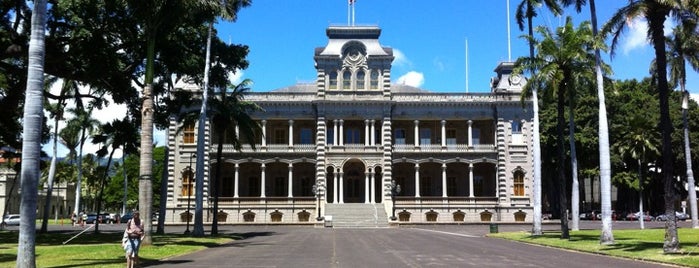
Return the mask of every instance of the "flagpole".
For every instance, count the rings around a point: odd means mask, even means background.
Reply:
[[[352,26],[355,26],[355,3],[356,5],[355,1],[353,1],[352,6]]]
[[[510,37],[511,39],[510,26],[510,1],[508,0],[506,0],[507,4],[506,3],[507,9],[507,13],[506,11],[507,17],[507,36],[508,54],[508,61],[511,62],[511,42]]]
[[[347,17],[347,25],[350,26],[351,26],[350,15],[350,8],[352,4],[352,0],[348,0]]]

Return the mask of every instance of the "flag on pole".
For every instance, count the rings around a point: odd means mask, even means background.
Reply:
[[[351,5],[352,5],[357,1],[355,0],[348,0],[348,4]]]

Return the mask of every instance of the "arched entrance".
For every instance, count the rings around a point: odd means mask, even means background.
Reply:
[[[361,203],[365,202],[365,177],[366,179],[365,170],[365,165],[361,161],[357,160],[351,160],[346,162],[343,168],[344,178],[343,185],[344,203]]]

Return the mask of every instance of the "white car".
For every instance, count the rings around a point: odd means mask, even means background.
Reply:
[[[20,215],[18,214],[10,214],[3,217],[2,223],[0,223],[4,229],[5,226],[15,225],[19,225],[20,223]]]

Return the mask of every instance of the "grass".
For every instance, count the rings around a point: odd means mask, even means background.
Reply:
[[[36,267],[123,267],[125,263],[124,251],[121,247],[121,240],[122,232],[116,233],[105,233],[95,234],[91,232],[87,232],[79,236],[65,245],[62,243],[74,236],[76,232],[37,234],[36,249]],[[169,234],[165,235],[154,235],[154,245],[144,246],[140,249],[141,264],[160,262],[164,259],[216,246],[234,240],[233,236],[225,236],[195,238],[177,234]],[[14,267],[16,262],[17,250],[18,232],[0,231],[0,267]]]
[[[528,243],[566,249],[633,259],[695,267],[699,267],[699,229],[681,228],[678,231],[681,253],[673,254],[663,254],[664,229],[624,230],[613,230],[615,242],[613,245],[599,245],[600,230],[592,230],[570,231],[570,240],[560,239],[560,232],[547,232],[540,236],[532,236],[527,232],[519,232],[490,234],[489,237],[496,237]]]

